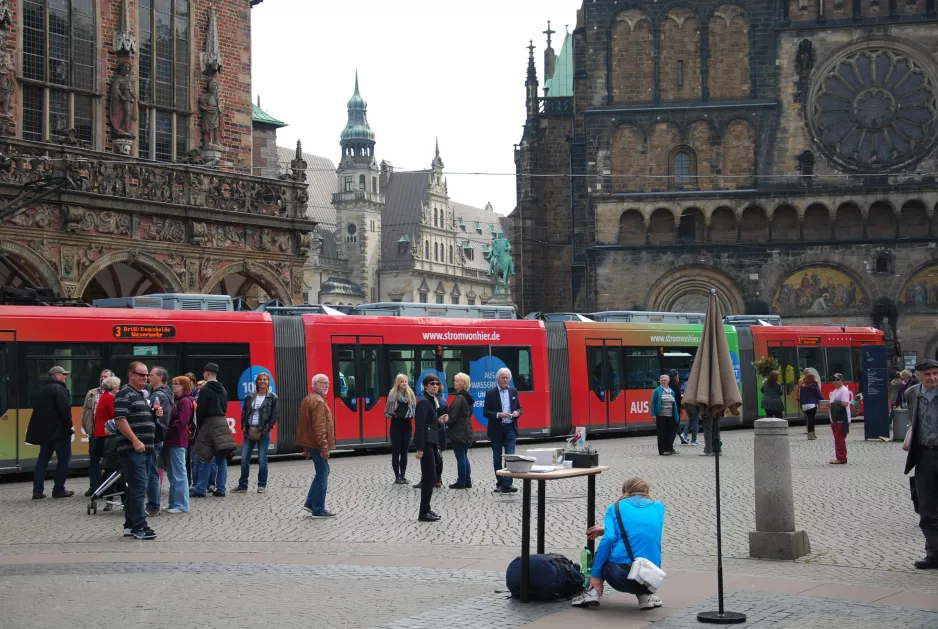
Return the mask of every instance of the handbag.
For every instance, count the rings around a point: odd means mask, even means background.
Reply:
[[[631,568],[628,577],[628,579],[644,585],[653,593],[660,588],[663,583],[666,573],[648,559],[634,557],[627,533],[624,527],[619,507],[620,500],[615,502],[615,508],[617,520],[621,535],[625,544],[627,552],[631,560]]]
[[[247,435],[249,440],[256,442],[260,440],[265,432],[258,426],[250,426]]]
[[[906,432],[903,442],[902,449],[907,452],[911,449],[912,439],[913,428],[912,426],[908,426]]]

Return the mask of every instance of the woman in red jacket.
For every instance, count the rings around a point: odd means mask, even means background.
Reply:
[[[102,483],[101,461],[104,456],[105,442],[109,436],[105,428],[105,424],[114,417],[114,394],[120,389],[120,379],[113,375],[104,379],[101,384],[102,392],[96,407],[94,417],[94,427],[89,446],[89,476],[91,480],[91,485],[95,490]]]

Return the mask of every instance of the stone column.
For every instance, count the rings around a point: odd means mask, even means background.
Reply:
[[[791,469],[791,459],[788,432],[788,422],[782,419],[768,418],[755,421],[754,456],[756,530],[749,533],[750,556],[756,558],[783,560],[792,560],[810,553],[810,545],[807,532],[795,528],[794,503]]]

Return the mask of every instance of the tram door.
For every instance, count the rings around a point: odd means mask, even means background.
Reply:
[[[800,376],[799,371],[797,349],[793,341],[777,341],[768,343],[768,354],[778,362],[780,378],[784,393],[783,400],[785,405],[784,416],[799,415],[799,408],[797,399],[798,393],[797,387]],[[758,416],[764,416],[764,411],[761,405],[761,385],[760,383]]]
[[[587,339],[587,356],[588,380],[590,384],[589,403],[589,427],[594,430],[626,426],[626,405],[622,382],[623,353],[621,340],[611,339]]]
[[[0,469],[7,468],[15,468],[18,464],[20,433],[18,412],[17,395],[15,360],[16,355],[15,338],[15,332],[9,331],[0,331]]]
[[[333,411],[337,441],[344,443],[367,443],[386,444],[388,439],[385,424],[382,396],[379,385],[379,359],[383,336],[333,336],[332,341],[333,363],[333,375],[331,384],[334,403]]]

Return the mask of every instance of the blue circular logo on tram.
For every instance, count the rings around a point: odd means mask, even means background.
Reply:
[[[257,365],[252,365],[241,374],[238,383],[238,399],[243,402],[247,396],[253,394],[255,390],[255,379],[260,374],[266,374],[270,381],[270,390],[276,394],[276,389],[273,376],[269,370],[265,367]]]

